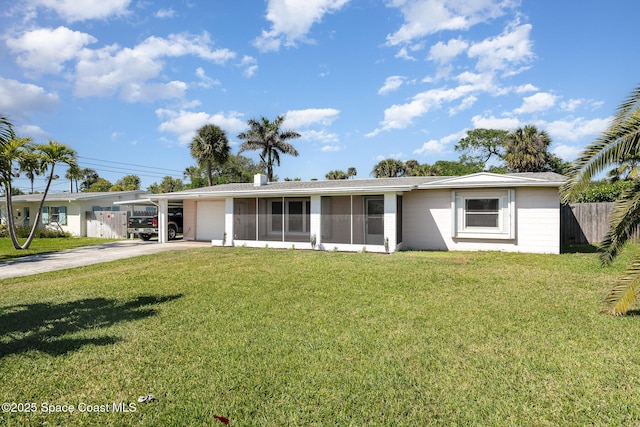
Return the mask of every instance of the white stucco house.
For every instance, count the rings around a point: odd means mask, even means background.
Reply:
[[[183,202],[184,238],[188,240],[211,241],[215,245],[290,248],[351,251],[392,252],[398,250],[492,250],[539,253],[560,253],[560,213],[559,190],[565,177],[554,173],[529,173],[505,174],[478,173],[459,177],[413,177],[357,180],[268,182],[263,175],[256,175],[254,183],[227,184],[167,194],[151,195],[149,201],[159,207],[159,227],[164,230],[158,241],[166,242],[166,218],[169,203]]]
[[[111,192],[48,193],[42,211],[40,221],[42,226],[53,226],[71,234],[76,237],[86,237],[88,233],[88,228],[92,212],[119,212],[135,208],[134,202],[150,194],[142,190],[135,191]],[[32,226],[43,194],[30,194],[12,196],[13,217],[16,225],[27,226]],[[8,215],[5,196],[0,201],[0,220],[5,223]],[[128,200],[131,204],[126,207],[120,207],[113,202]],[[126,237],[126,222],[124,226],[125,231],[122,237]],[[147,209],[144,205],[139,209]],[[110,235],[105,237],[114,237]]]

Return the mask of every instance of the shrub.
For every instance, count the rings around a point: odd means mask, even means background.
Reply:
[[[581,203],[609,202],[613,202],[617,200],[623,192],[630,188],[634,183],[631,181],[618,181],[614,182],[602,181],[598,181],[592,183],[580,196],[576,202]]]
[[[38,227],[36,231],[35,238],[65,238],[72,237],[71,233],[52,228]],[[31,227],[21,226],[16,226],[16,234],[18,238],[27,239],[31,231]],[[2,223],[0,226],[0,238],[9,238],[9,233],[8,228],[6,224]]]

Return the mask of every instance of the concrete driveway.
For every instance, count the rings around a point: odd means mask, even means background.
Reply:
[[[198,242],[178,240],[163,244],[151,241],[145,242],[141,240],[126,240],[78,248],[62,251],[29,256],[5,262],[0,262],[0,279],[3,279],[77,267],[154,253],[169,250],[177,250],[201,247],[211,247],[211,242]]]

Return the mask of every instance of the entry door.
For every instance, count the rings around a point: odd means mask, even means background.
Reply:
[[[365,228],[365,243],[373,245],[384,245],[384,198],[365,198],[365,213],[366,217]]]

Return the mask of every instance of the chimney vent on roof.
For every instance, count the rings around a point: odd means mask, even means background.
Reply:
[[[257,174],[255,175],[254,176],[254,187],[259,187],[267,184],[267,176],[262,174]]]

